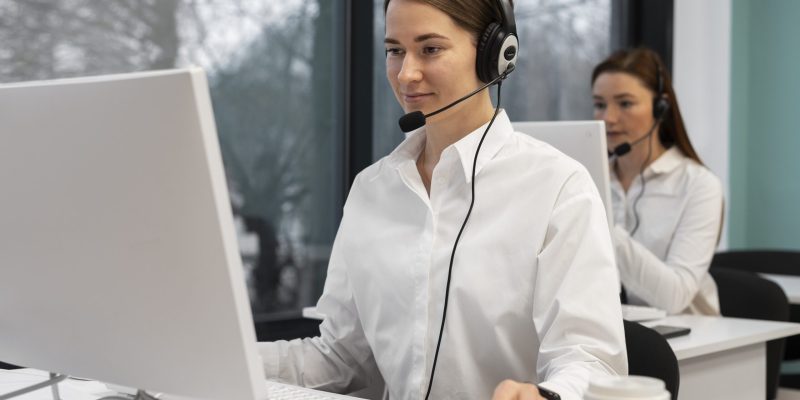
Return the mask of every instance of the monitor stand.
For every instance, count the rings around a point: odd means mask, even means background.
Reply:
[[[58,383],[68,378],[68,376],[62,374],[50,373],[50,377],[48,380],[20,389],[4,394],[0,394],[0,400],[7,400],[19,396],[50,386],[51,388],[54,400],[61,400],[58,388]]]
[[[102,397],[97,400],[160,400],[159,398],[148,393],[142,390],[137,390],[136,395],[115,395]]]
[[[50,378],[44,381],[10,392],[4,394],[0,394],[0,400],[7,400],[50,386],[52,391],[53,400],[62,400],[59,393],[58,384],[68,378],[68,376],[63,374],[57,374],[50,372]],[[148,393],[142,390],[137,390],[136,395],[117,395],[105,396],[97,400],[159,400],[159,398]]]

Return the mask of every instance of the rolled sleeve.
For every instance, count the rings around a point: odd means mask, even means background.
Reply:
[[[626,288],[650,305],[665,310],[671,314],[685,312],[702,290],[705,279],[709,279],[708,270],[718,241],[722,217],[723,198],[721,188],[717,179],[696,180],[689,189],[687,201],[671,240],[665,260],[661,260],[647,248],[629,235],[627,231],[620,226],[615,226],[612,232],[615,251],[622,281]]]
[[[563,399],[581,399],[591,377],[597,375],[627,375],[627,359],[619,298],[619,282],[605,213],[596,190],[585,171],[579,171],[569,178],[560,194],[553,212],[543,248],[539,255],[539,273],[535,295],[533,316],[540,342],[537,371],[543,386],[560,394]]]
[[[266,378],[300,386],[339,393],[348,393],[367,387],[372,381],[376,381],[377,367],[371,350],[364,334],[354,302],[345,267],[345,262],[341,255],[339,238],[334,243],[326,281],[323,293],[317,305],[317,311],[326,316],[320,327],[320,337],[257,344],[263,362]]]

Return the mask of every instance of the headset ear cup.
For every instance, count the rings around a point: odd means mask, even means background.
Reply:
[[[499,75],[496,64],[492,62],[493,57],[492,52],[495,47],[495,43],[498,35],[501,30],[501,26],[493,21],[483,32],[478,43],[476,57],[476,69],[479,79],[486,84]]]
[[[653,108],[653,115],[655,119],[659,119],[664,118],[666,114],[670,107],[668,100],[664,97],[660,97],[654,101]]]

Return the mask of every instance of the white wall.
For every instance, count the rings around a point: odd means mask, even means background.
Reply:
[[[679,103],[690,138],[701,159],[722,181],[726,198],[729,198],[729,150],[731,31],[731,0],[675,0],[674,17],[673,80]],[[727,248],[727,231],[723,228],[723,235],[719,249]]]

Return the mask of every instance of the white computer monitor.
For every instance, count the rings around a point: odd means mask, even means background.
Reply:
[[[0,361],[144,389],[201,399],[260,400],[267,396],[240,259],[205,74],[198,68],[4,85],[0,85],[0,184],[3,192],[0,219]]]
[[[513,125],[516,130],[549,144],[561,152],[583,164],[590,174],[599,191],[606,210],[609,226],[613,226],[613,219],[610,187],[608,157],[606,140],[605,127],[603,121],[549,121],[545,122],[514,122]]]

